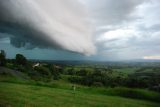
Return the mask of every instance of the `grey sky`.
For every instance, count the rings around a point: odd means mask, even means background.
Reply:
[[[45,12],[46,17],[42,16],[41,12],[39,13],[41,18],[38,18],[40,21],[35,20],[37,16],[35,15],[25,19],[21,17],[21,22],[18,22],[27,28],[27,34],[31,29],[33,35],[27,36],[22,35],[21,30],[18,30],[10,35],[6,34],[7,32],[4,33],[3,29],[4,25],[4,19],[0,17],[0,31],[2,32],[0,35],[0,49],[5,49],[8,53],[8,57],[13,57],[17,53],[21,53],[25,54],[29,58],[51,59],[80,60],[116,60],[135,59],[139,59],[143,58],[147,59],[160,59],[160,8],[160,4],[159,0],[106,0],[66,0],[65,1],[61,0],[47,0],[45,1],[41,0],[37,0],[36,5],[38,5],[41,11]],[[12,45],[20,46],[22,48],[16,48],[10,45],[10,39],[6,39],[5,37],[9,37],[12,41]],[[37,27],[37,25],[43,25],[51,27],[49,28],[41,27]],[[34,24],[28,27],[25,22],[29,23],[34,22]],[[48,20],[53,20],[54,24],[50,25]],[[26,10],[21,10],[22,16],[26,17],[24,13],[22,13]],[[14,14],[13,20],[17,20],[16,17],[20,18]],[[46,35],[36,36],[42,33]],[[52,7],[52,3],[57,5]],[[23,44],[22,40],[24,39],[25,45]],[[91,56],[80,55],[83,54],[89,55]],[[16,2],[21,0],[13,0]],[[2,17],[2,15],[3,11],[0,11]],[[6,18],[5,14],[3,14],[4,18]],[[46,47],[50,49],[43,49]],[[73,51],[74,53],[68,52]],[[43,39],[47,37],[48,39]],[[29,10],[34,12],[33,10]],[[52,40],[50,41],[50,37]]]

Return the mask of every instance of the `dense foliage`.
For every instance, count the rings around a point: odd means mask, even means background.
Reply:
[[[30,61],[27,60],[26,57],[21,54],[17,54],[15,58],[16,59],[8,59],[6,60],[4,51],[1,51],[0,58],[0,62],[1,66],[5,66],[6,67],[17,71],[22,72],[29,76],[32,80],[38,81],[42,81],[47,82],[61,79],[61,76],[67,76],[66,80],[67,80],[72,83],[77,84],[88,86],[101,87],[122,87],[137,88],[141,88],[158,91],[160,92],[160,67],[158,66],[142,66],[136,65],[132,66],[123,64],[111,65],[113,64],[105,65],[84,65],[57,65],[45,62],[42,63]]]
[[[17,64],[22,65],[26,65],[27,63],[27,59],[21,54],[16,54],[16,58],[15,59]]]
[[[98,68],[93,69],[92,73],[88,73],[88,71],[86,70],[79,70],[77,73],[76,70],[74,74],[73,69],[71,70],[72,71],[68,70],[69,73],[67,74],[71,75],[69,79],[70,82],[75,83],[76,83],[89,86],[93,86],[100,87],[98,86],[113,87],[119,87],[119,86],[135,88],[145,88],[153,90],[160,91],[160,68],[158,67],[156,67],[151,68],[141,68],[134,72],[135,73],[128,74],[126,75],[121,72],[118,72],[111,69],[101,69],[103,68],[96,69]],[[82,71],[82,74],[78,72]],[[72,72],[72,73],[69,72],[73,71]]]

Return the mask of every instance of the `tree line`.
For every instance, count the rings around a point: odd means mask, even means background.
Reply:
[[[102,67],[98,68],[89,66],[93,70],[91,70],[84,68],[77,68],[80,70],[75,70],[76,66],[70,66],[70,68],[66,70],[65,66],[56,66],[52,64],[46,63],[33,67],[33,66],[35,62],[29,61],[24,55],[20,54],[16,54],[14,59],[6,59],[6,54],[4,50],[1,50],[0,57],[0,66],[2,66],[15,70],[26,73],[32,80],[39,81],[43,81],[48,82],[53,80],[57,80],[61,78],[61,75],[68,75],[68,81],[75,84],[79,84],[87,86],[102,87],[121,87],[140,88],[146,88],[152,90],[159,91],[160,93],[160,67],[152,67],[154,68],[143,67],[137,70],[133,73],[129,74],[126,75],[125,73],[114,71],[114,66],[109,68]],[[146,72],[147,68],[148,69],[150,70]]]
[[[123,73],[115,71],[111,69],[102,69],[93,68],[95,69],[91,72],[84,69],[82,69],[78,71],[74,71],[73,69],[69,69],[67,74],[70,75],[71,75],[69,79],[70,82],[79,84],[88,86],[103,87],[101,86],[108,87],[121,87],[138,88],[144,88],[152,90],[159,91],[160,93],[160,66],[158,69],[158,67],[156,68],[152,68],[152,70],[150,71],[145,72],[145,68],[139,69],[133,73],[127,75]],[[66,74],[66,71],[65,72]]]
[[[34,63],[34,62],[27,60],[27,59],[24,55],[20,54],[16,54],[14,59],[6,59],[6,54],[4,50],[1,50],[0,57],[0,66],[6,67],[17,71],[25,73],[32,79],[36,81],[45,81],[45,82],[53,80],[58,80],[60,77],[60,72],[59,72],[60,70],[55,68],[52,64],[44,64],[43,66],[43,64],[39,66],[33,67]]]

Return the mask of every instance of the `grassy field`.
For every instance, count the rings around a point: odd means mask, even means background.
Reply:
[[[74,92],[72,88],[72,84],[68,80],[69,75],[61,75],[62,78],[59,80],[49,81],[51,82],[34,81],[24,76],[27,76],[25,75],[21,75],[24,73],[18,73],[14,71],[6,69],[3,69],[4,72],[0,75],[0,107],[159,107],[160,105],[160,93],[147,90],[143,89],[135,89],[120,87],[113,88],[99,87],[89,87],[80,85],[76,85],[76,91]]]
[[[104,95],[97,93],[88,93],[85,91],[76,91],[75,94],[72,90],[57,88],[52,88],[44,86],[33,85],[29,84],[10,83],[8,82],[0,82],[0,107],[118,107],[159,107],[160,105],[160,103],[142,100],[126,98],[124,98],[116,96],[112,96]]]

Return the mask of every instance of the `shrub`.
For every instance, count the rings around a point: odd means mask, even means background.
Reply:
[[[94,82],[92,85],[92,86],[97,87],[102,87],[104,85],[100,82]]]
[[[41,66],[36,67],[34,68],[37,72],[41,74],[41,76],[51,76],[51,73],[49,69],[45,67]]]
[[[73,83],[83,84],[82,83],[82,77],[78,76],[72,76],[68,78],[69,81]]]

